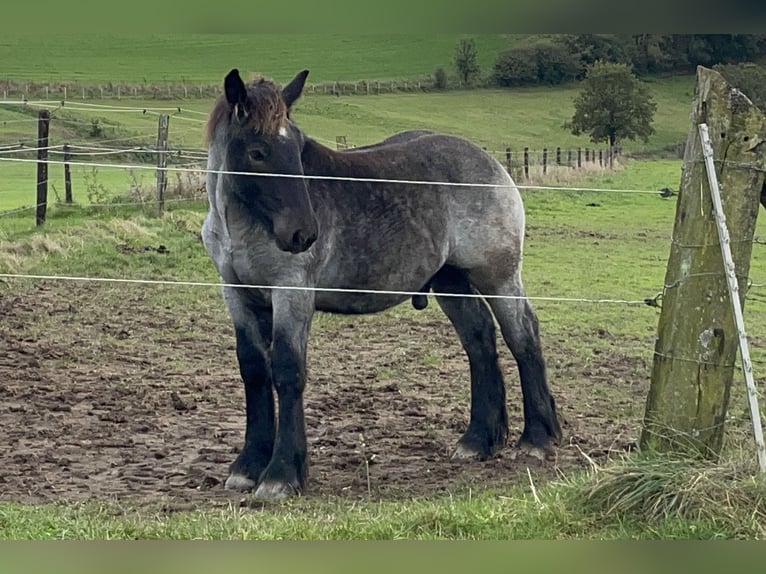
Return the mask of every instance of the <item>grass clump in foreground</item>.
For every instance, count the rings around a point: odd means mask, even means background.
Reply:
[[[744,463],[732,460],[715,463],[707,461],[653,453],[652,455],[628,457],[601,467],[594,466],[585,478],[572,484],[568,505],[582,513],[607,523],[632,523],[643,527],[648,532],[671,534],[665,530],[679,528],[679,534],[685,531],[690,534],[698,530],[716,538],[748,538],[763,539],[766,535],[766,482],[755,474],[755,469]]]
[[[131,507],[130,503],[93,503],[28,506],[13,504],[0,504],[0,538],[69,539],[338,539],[762,539],[766,537],[766,486],[747,465],[735,462],[711,463],[663,455],[633,456],[594,467],[589,472],[534,487],[520,484],[505,491],[464,492],[454,495],[393,501],[352,501],[340,498],[301,498],[270,506],[245,500],[241,505],[228,504],[204,510],[170,512],[165,508]]]

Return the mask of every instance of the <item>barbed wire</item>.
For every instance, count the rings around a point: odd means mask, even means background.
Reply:
[[[0,211],[0,217],[4,217],[20,213],[27,211],[36,210],[39,206],[47,205],[47,201],[36,205],[32,205],[24,206],[3,211]]]
[[[0,120],[0,123],[4,125],[8,124],[25,123],[35,123],[35,124],[39,123],[39,119],[35,118],[25,118],[21,119],[16,119]]]
[[[720,165],[733,167],[746,170],[759,172],[760,173],[766,173],[766,168],[760,167],[751,163],[738,162],[724,159],[712,159],[713,163]],[[683,166],[704,163],[704,160],[690,160],[683,162]]]
[[[0,155],[6,155],[44,151],[48,151],[52,154],[76,156],[86,156],[119,155],[134,153],[139,154],[144,154],[148,153],[171,156],[177,156],[193,154],[195,159],[207,159],[207,151],[190,148],[181,148],[161,150],[153,146],[142,145],[129,148],[112,148],[97,146],[85,146],[74,144],[60,144],[41,147],[29,147],[18,144],[14,146],[0,147]],[[48,160],[40,160],[45,164]],[[86,151],[75,151],[77,150],[88,150]]]
[[[740,361],[735,359],[735,362],[731,364],[721,364],[714,361],[708,361],[697,358],[686,357],[684,356],[671,353],[665,353],[655,350],[651,353],[654,355],[670,361],[677,361],[694,364],[707,367],[726,368],[733,368],[738,370],[742,370],[742,365]],[[751,363],[762,365],[766,365],[766,359],[755,359],[751,358]],[[763,391],[757,390],[757,394],[759,397],[763,397]]]
[[[85,108],[97,108],[103,111],[121,110],[142,111],[155,111],[159,112],[172,111],[179,111],[182,109],[178,106],[168,107],[120,106],[112,104],[99,104],[69,100],[0,100],[0,105],[19,106],[50,107],[55,104],[58,108],[65,108],[73,106],[79,106]],[[68,105],[67,102],[73,102]]]

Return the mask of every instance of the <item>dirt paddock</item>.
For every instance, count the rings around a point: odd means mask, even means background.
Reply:
[[[36,282],[0,288],[0,500],[33,503],[120,498],[139,504],[160,502],[204,506],[242,498],[223,489],[227,469],[241,444],[244,427],[244,399],[235,359],[233,334],[217,292],[202,309],[185,308],[163,301],[162,291],[138,286]],[[552,346],[547,352],[552,388],[560,409],[565,438],[556,461],[545,465],[516,456],[512,444],[488,462],[450,460],[451,449],[468,423],[468,363],[450,325],[434,314],[432,318],[340,319],[317,325],[311,339],[306,410],[310,457],[310,483],[305,496],[339,495],[352,498],[390,499],[503,486],[530,480],[543,481],[588,466],[584,453],[600,462],[610,451],[630,449],[638,434],[639,417],[620,418],[617,414],[631,401],[642,412],[648,373],[645,361],[636,357],[593,355],[585,366],[568,357],[565,349]],[[522,415],[517,373],[509,352],[503,348],[512,443],[522,430]],[[620,377],[627,393],[593,392],[607,389]]]

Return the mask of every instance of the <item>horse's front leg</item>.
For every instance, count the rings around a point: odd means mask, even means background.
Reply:
[[[250,490],[256,486],[262,473],[272,458],[275,433],[275,410],[270,368],[269,352],[272,334],[272,311],[267,308],[254,307],[245,290],[236,288],[224,288],[224,296],[235,328],[237,357],[241,376],[244,384],[246,403],[246,428],[244,445],[239,455],[230,467],[230,473],[225,485],[226,489],[241,490]]]
[[[314,293],[310,291],[293,291],[275,290],[272,296],[273,316],[273,333],[271,359],[272,380],[278,396],[278,424],[272,459],[262,476],[255,494],[258,499],[279,499],[301,493],[305,485],[308,473],[307,446],[303,402],[303,393],[306,382],[306,361],[308,337],[314,310]]]

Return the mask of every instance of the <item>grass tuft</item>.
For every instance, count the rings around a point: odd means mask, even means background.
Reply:
[[[601,466],[595,465],[587,477],[573,489],[571,501],[585,514],[601,520],[635,520],[651,526],[670,520],[682,520],[722,525],[727,532],[736,536],[763,538],[766,534],[766,482],[757,477],[751,465],[738,461],[713,462],[658,454],[627,457]]]

